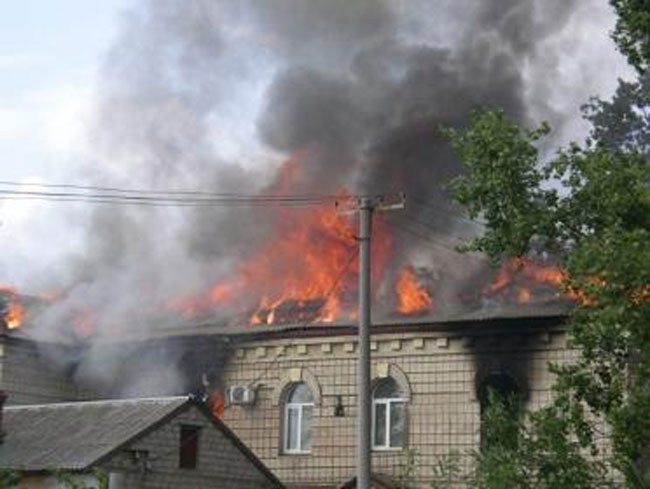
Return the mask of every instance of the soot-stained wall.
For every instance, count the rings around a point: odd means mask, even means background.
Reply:
[[[373,380],[388,376],[395,379],[406,394],[407,428],[406,444],[402,450],[374,451],[372,459],[373,471],[400,477],[408,448],[418,450],[420,484],[425,487],[436,458],[456,451],[462,453],[480,446],[480,385],[492,375],[510,375],[523,394],[525,405],[530,409],[548,402],[552,378],[548,371],[548,362],[566,362],[574,353],[567,349],[565,334],[559,318],[537,320],[486,321],[462,325],[421,325],[414,327],[395,325],[378,329],[371,343]],[[314,336],[278,334],[257,335],[241,339],[226,365],[223,380],[225,387],[253,383],[258,399],[251,406],[231,405],[225,409],[224,420],[282,481],[289,484],[339,484],[354,475],[356,434],[356,377],[357,347],[352,328]],[[314,415],[311,453],[304,455],[283,454],[281,448],[283,393],[295,381],[307,382],[314,394]]]

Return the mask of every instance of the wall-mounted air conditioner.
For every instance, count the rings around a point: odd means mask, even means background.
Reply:
[[[228,393],[228,397],[230,404],[245,405],[250,405],[254,403],[256,398],[256,392],[254,388],[250,386],[246,385],[242,385],[238,386],[233,386],[229,388]]]

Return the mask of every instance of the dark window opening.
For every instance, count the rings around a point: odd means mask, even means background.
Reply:
[[[481,430],[480,442],[481,450],[485,450],[489,448],[506,449],[513,449],[517,447],[520,430],[521,393],[517,383],[508,375],[501,373],[495,373],[486,377],[478,388],[478,397],[480,404]]]
[[[181,425],[180,434],[179,461],[179,468],[194,469],[197,465],[199,440],[200,427],[192,425]]]

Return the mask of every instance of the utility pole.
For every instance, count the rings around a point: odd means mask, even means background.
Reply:
[[[357,423],[358,427],[357,440],[357,489],[370,489],[371,480],[371,455],[372,447],[371,440],[372,408],[370,382],[370,369],[371,289],[371,251],[372,215],[375,210],[383,210],[400,209],[404,207],[405,199],[404,193],[396,196],[360,197],[355,208],[342,211],[346,213],[359,211],[359,269],[358,354],[357,377]]]
[[[358,356],[357,374],[358,392],[358,412],[357,467],[357,489],[370,489],[371,465],[371,425],[372,413],[370,380],[370,332],[371,314],[370,291],[371,247],[372,216],[374,208],[369,198],[362,198],[359,203],[359,267]]]

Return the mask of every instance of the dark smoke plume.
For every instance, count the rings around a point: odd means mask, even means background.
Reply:
[[[100,108],[91,138],[100,155],[87,179],[93,183],[134,188],[197,189],[219,192],[256,193],[272,183],[279,161],[298,151],[307,151],[305,180],[296,193],[331,194],[343,186],[354,192],[379,193],[404,190],[410,199],[407,211],[389,218],[396,230],[397,262],[412,259],[433,270],[431,275],[454,294],[461,277],[478,269],[477,259],[458,257],[451,249],[459,239],[475,233],[475,226],[458,218],[459,213],[447,200],[442,185],[459,171],[458,163],[440,132],[440,126],[462,127],[471,111],[483,107],[500,107],[517,120],[530,123],[530,104],[544,108],[545,100],[528,100],[528,94],[547,93],[553,72],[532,79],[523,75],[526,67],[534,66],[546,39],[563,28],[573,14],[577,1],[493,0],[489,1],[285,0],[148,0],[123,15],[121,35],[105,59],[100,86]],[[49,330],[72,310],[96,310],[99,336],[117,337],[171,320],[160,312],[171,297],[199,291],[223,277],[266,238],[272,221],[263,213],[231,208],[145,208],[106,207],[95,210],[88,228],[87,248],[76,260],[74,278],[61,302],[40,321]],[[438,245],[398,230],[410,226],[408,218],[426,222]],[[96,347],[85,363],[106,361]],[[544,51],[545,70],[554,54]],[[548,108],[561,127],[562,120]]]

